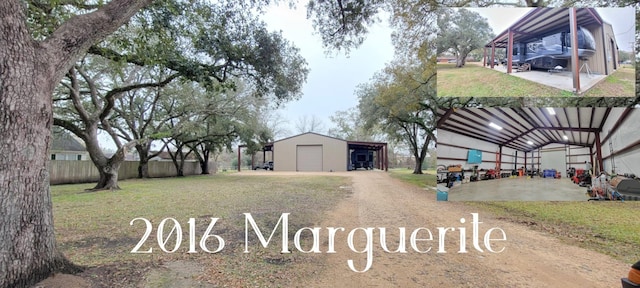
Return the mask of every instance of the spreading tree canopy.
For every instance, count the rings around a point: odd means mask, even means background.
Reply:
[[[453,53],[456,57],[456,67],[460,67],[464,66],[467,57],[471,51],[480,48],[494,36],[492,31],[486,19],[481,16],[477,13],[464,9],[442,9],[438,16],[437,24],[438,28],[437,39],[437,54],[449,51]]]

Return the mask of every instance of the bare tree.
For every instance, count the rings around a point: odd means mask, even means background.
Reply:
[[[278,110],[267,110],[260,114],[259,119],[264,124],[266,128],[271,134],[274,139],[273,140],[285,137],[291,134],[291,131],[286,127],[289,122]]]
[[[299,117],[295,125],[296,131],[299,133],[315,132],[316,133],[325,133],[325,129],[324,124],[321,119],[320,119],[315,115],[304,115]]]

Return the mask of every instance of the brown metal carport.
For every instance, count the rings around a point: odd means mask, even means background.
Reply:
[[[347,141],[348,150],[353,149],[363,149],[368,150],[375,151],[376,155],[376,168],[382,170],[388,171],[388,154],[387,143],[379,142],[354,141]],[[349,155],[346,156],[349,157]]]
[[[578,55],[577,34],[578,25],[588,27],[592,32],[597,31],[594,35],[596,42],[596,54],[592,57],[597,63],[593,67],[605,75],[609,75],[617,68],[618,52],[614,36],[604,32],[611,30],[611,25],[605,23],[594,8],[537,8],[528,13],[506,30],[501,33],[485,45],[483,63],[484,67],[489,62],[492,69],[494,67],[495,53],[495,48],[507,48],[507,73],[512,73],[512,60],[514,43],[525,42],[539,35],[549,34],[569,27],[571,35],[571,70],[573,74],[573,87],[574,93],[578,94],[582,93],[579,75],[580,63]],[[612,67],[606,63],[607,55],[607,49],[614,49]],[[490,55],[487,55],[487,49],[491,49]],[[614,42],[610,47],[606,47],[610,42]],[[490,61],[486,60],[488,56]]]

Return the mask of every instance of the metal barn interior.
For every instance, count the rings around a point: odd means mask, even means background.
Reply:
[[[566,70],[571,72],[573,92],[580,93],[587,91],[581,81],[580,72],[586,72],[588,67],[590,73],[602,75],[609,75],[618,69],[619,56],[617,43],[613,31],[612,26],[604,21],[594,8],[573,8],[537,8],[528,13],[485,45],[483,65],[494,68],[494,59],[496,59],[496,48],[506,48],[508,62],[506,66],[507,73],[512,73],[512,59],[514,48],[514,44],[528,41],[535,37],[565,30],[570,27],[571,34],[575,36],[578,27],[584,27],[593,34],[595,42],[595,54],[587,59],[578,59],[578,36],[571,38],[571,55]]]
[[[591,108],[566,107],[562,108],[480,108],[442,109],[438,110],[437,135],[437,155],[440,180],[445,173],[449,177],[452,171],[458,172],[462,184],[450,190],[449,199],[454,200],[586,200],[587,188],[578,186],[574,181],[576,170],[590,170],[590,175],[600,175],[604,170],[612,182],[616,174],[625,175],[631,179],[640,174],[640,129],[636,128],[640,120],[640,110],[636,108]],[[628,196],[640,197],[640,191],[633,190]],[[631,184],[640,186],[640,180],[634,180]],[[472,175],[477,175],[476,181],[469,181]]]

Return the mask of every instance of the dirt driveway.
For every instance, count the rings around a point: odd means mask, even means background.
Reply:
[[[298,287],[540,287],[621,287],[619,278],[628,274],[629,265],[599,253],[564,244],[552,237],[525,227],[480,213],[477,246],[473,240],[472,213],[478,212],[459,202],[436,202],[434,193],[406,184],[380,171],[359,171],[344,173],[282,173],[267,171],[248,171],[234,174],[240,176],[259,175],[336,175],[352,177],[351,195],[326,214],[323,222],[319,226],[323,228],[320,239],[321,257],[326,257],[314,276]],[[354,269],[363,270],[366,264],[367,255],[353,252],[348,246],[347,233],[354,228],[381,227],[386,228],[386,247],[390,252],[398,249],[399,227],[406,227],[405,244],[406,253],[388,253],[381,248],[379,230],[373,230],[371,266],[368,271],[361,273],[352,272],[348,265],[348,260],[354,260]],[[172,281],[171,287],[208,287],[212,285],[197,285],[193,280],[201,271],[176,262],[180,269],[163,268],[163,273],[183,282]],[[69,279],[62,277],[50,278],[37,287],[90,287],[83,278],[69,275]],[[417,243],[418,249],[425,249],[432,245],[431,251],[423,254],[415,252],[410,243],[411,232],[420,227],[429,229],[433,234],[433,241]],[[503,253],[490,253],[485,247],[484,236],[487,231],[495,226],[505,232],[507,239],[501,242],[496,241],[491,245],[494,250],[504,249]],[[345,232],[337,233],[335,239],[335,253],[326,253],[329,244],[326,227],[345,227]],[[363,249],[367,243],[363,231],[358,230],[353,239],[355,251]],[[444,238],[439,236],[438,227],[456,227],[454,231],[446,231]],[[461,248],[460,227],[465,228],[465,247]],[[439,253],[439,238],[444,240],[442,249],[447,253]],[[425,230],[421,230],[418,238],[427,238]],[[148,285],[150,277],[155,277],[152,271],[145,277]],[[500,234],[495,231],[490,238],[500,238]],[[83,282],[76,285],[70,281]],[[465,223],[461,224],[461,218],[465,218]],[[468,253],[457,253],[464,249]],[[475,245],[484,251],[477,251]],[[140,283],[144,287],[155,287],[147,285]]]
[[[554,238],[519,225],[489,217],[483,214],[479,215],[479,246],[483,249],[483,236],[488,229],[499,226],[506,234],[508,240],[495,243],[494,250],[504,249],[503,253],[478,252],[473,246],[471,221],[473,210],[458,202],[437,202],[433,193],[425,191],[392,178],[387,173],[374,171],[344,173],[353,179],[353,196],[343,201],[327,215],[322,227],[345,227],[347,231],[359,227],[387,227],[387,248],[392,251],[398,247],[398,227],[406,227],[406,254],[394,254],[383,251],[379,244],[379,232],[374,238],[372,267],[366,273],[353,273],[347,266],[348,259],[356,259],[355,265],[358,270],[365,266],[366,255],[353,253],[347,246],[346,236],[338,234],[335,241],[337,254],[327,254],[328,260],[324,272],[307,283],[311,287],[565,287],[620,287],[620,277],[628,275],[629,265],[602,254],[562,243]],[[411,231],[419,227],[429,228],[434,234],[433,250],[421,255],[412,249],[409,242]],[[445,253],[436,253],[438,246],[438,227],[466,227],[466,253],[460,253],[459,230],[445,234]],[[357,249],[363,249],[365,243],[363,234],[356,234],[361,241],[353,246]],[[500,234],[494,232],[491,238],[499,238]],[[460,224],[460,218],[465,218],[466,224]]]

